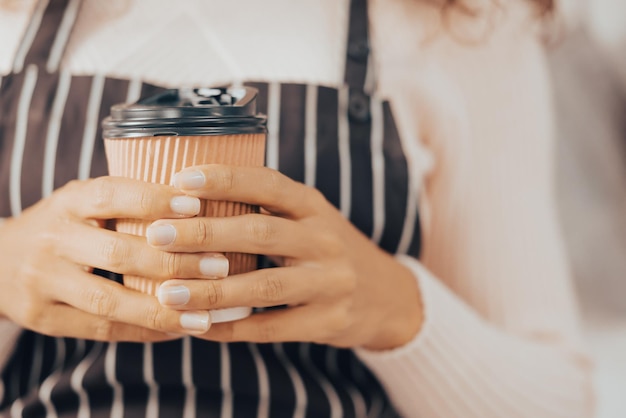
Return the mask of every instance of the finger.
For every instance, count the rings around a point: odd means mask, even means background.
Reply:
[[[225,342],[239,342],[243,341],[260,343],[305,341],[318,342],[327,342],[338,333],[345,329],[346,321],[343,316],[329,311],[324,312],[323,307],[312,305],[307,305],[299,307],[256,313],[247,318],[237,321],[215,324],[208,333],[199,336],[202,338]]]
[[[111,321],[120,322],[164,332],[194,334],[206,332],[210,326],[210,318],[208,312],[196,311],[181,312],[165,308],[159,304],[157,298],[127,288],[117,283],[85,272],[76,268],[73,273],[63,280],[57,280],[54,286],[50,286],[46,289],[51,299],[65,303],[86,312]]]
[[[168,280],[160,286],[157,296],[160,303],[173,309],[186,310],[205,310],[226,308],[236,306],[267,307],[282,305],[293,305],[313,301],[324,296],[330,296],[335,297],[344,291],[340,287],[340,280],[336,281],[339,286],[329,283],[321,269],[317,268],[298,266],[300,267],[269,268],[230,277],[224,280]]]
[[[196,252],[200,251],[219,252],[233,252],[274,255],[300,258],[305,256],[312,259],[328,256],[328,251],[334,251],[340,242],[335,242],[318,230],[314,230],[300,223],[280,217],[255,214],[217,218],[207,218],[201,217],[183,220],[161,220],[154,223],[147,229],[147,239],[149,244],[163,251],[180,252]]]
[[[65,237],[60,247],[61,256],[78,264],[97,268],[122,274],[127,274],[158,279],[183,278],[206,278],[227,277],[229,268],[228,259],[219,253],[176,253],[160,251],[147,245],[145,238],[102,229],[88,225],[76,223],[64,224],[64,233]]]
[[[136,342],[151,342],[171,340],[177,337],[146,328],[114,321],[85,312],[64,304],[54,304],[49,307],[37,326],[37,331],[50,336],[76,338],[103,341]]]
[[[151,183],[119,177],[101,177],[95,179],[71,182],[60,191],[58,200],[71,213],[84,219],[93,218],[101,219],[118,218],[126,218],[152,220],[164,218],[177,218],[197,215],[200,211],[200,202],[198,198],[184,195],[171,186]]]
[[[321,194],[315,189],[294,181],[277,171],[264,167],[248,167],[211,164],[189,168],[182,171],[174,177],[174,185],[188,194],[211,200],[223,200],[248,203],[261,206],[273,213],[285,215],[295,218],[302,218],[317,213],[323,206],[328,204]]]

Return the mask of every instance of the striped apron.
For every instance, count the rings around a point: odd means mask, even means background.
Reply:
[[[9,362],[1,374],[0,416],[97,417],[362,417],[397,417],[381,385],[350,350],[308,343],[262,344],[239,343],[225,344],[189,338],[163,343],[106,343],[64,338],[54,338],[24,330]],[[247,82],[259,90],[259,110],[268,115],[267,164],[296,180],[316,187],[358,228],[388,253],[419,255],[420,231],[415,184],[411,184],[410,168],[388,102],[367,94],[369,47],[367,5],[365,0],[351,1],[344,87],[338,89],[312,85]],[[100,123],[112,105],[160,92],[162,88],[141,82],[109,78],[102,75],[74,76],[58,66],[80,7],[80,0],[40,0],[15,58],[13,72],[0,79],[0,217],[18,216],[21,211],[71,180],[107,175]]]

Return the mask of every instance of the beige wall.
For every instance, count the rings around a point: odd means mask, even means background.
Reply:
[[[587,10],[584,14],[586,20],[592,33],[598,40],[611,47],[623,47],[626,40],[626,0],[587,0],[588,3],[583,8]]]
[[[623,394],[626,381],[626,0],[582,0],[579,17],[584,29],[576,31],[552,52],[551,61],[555,88],[558,132],[558,193],[561,219],[584,314],[585,333],[590,351],[594,358],[598,418],[624,418],[626,409],[626,399]]]

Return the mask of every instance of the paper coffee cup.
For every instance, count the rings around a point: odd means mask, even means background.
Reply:
[[[265,155],[265,117],[256,113],[256,90],[251,88],[235,89],[215,89],[169,90],[161,94],[130,105],[117,105],[112,108],[111,116],[103,122],[106,153],[110,176],[120,176],[154,183],[171,184],[176,173],[187,167],[213,163],[244,166],[263,166]],[[257,212],[257,208],[247,204],[235,202],[201,200],[201,210],[198,216],[213,217],[231,216]],[[226,253],[229,263],[229,275],[239,274],[256,269],[257,255],[238,253]],[[155,296],[162,281],[152,278],[124,275],[124,286]],[[116,226],[117,231],[145,237],[150,221],[127,219],[118,219]],[[236,320],[248,316],[252,308],[242,307],[212,311],[211,315],[213,323]]]

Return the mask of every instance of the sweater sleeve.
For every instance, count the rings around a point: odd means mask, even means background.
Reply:
[[[539,338],[526,338],[506,333],[488,323],[448,289],[416,260],[409,257],[400,257],[401,261],[412,270],[418,281],[425,309],[425,322],[421,331],[414,340],[399,349],[384,352],[356,351],[359,356],[381,380],[399,413],[404,417],[474,417],[478,418],[515,417],[556,417],[571,418],[592,416],[591,406],[592,402],[589,384],[589,362],[579,350],[560,341]]]

